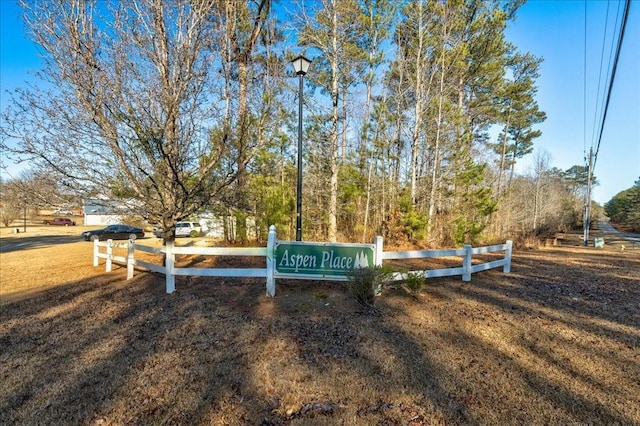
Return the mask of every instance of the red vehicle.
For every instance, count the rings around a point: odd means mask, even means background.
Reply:
[[[48,225],[72,226],[74,226],[77,224],[75,222],[68,218],[56,218],[49,220],[45,220],[44,223]]]

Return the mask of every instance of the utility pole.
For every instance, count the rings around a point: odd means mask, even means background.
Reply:
[[[590,222],[591,198],[592,181],[593,171],[593,148],[590,148],[587,169],[587,185],[585,197],[585,202],[583,222],[583,238],[584,246],[588,246]]]

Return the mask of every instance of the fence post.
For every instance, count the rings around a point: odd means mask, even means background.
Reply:
[[[106,255],[107,253],[106,264],[106,272],[111,272],[112,268],[112,262],[113,244],[113,240],[109,239],[108,241],[107,239],[107,250]]]
[[[94,267],[99,265],[99,256],[98,258],[99,250],[99,242],[97,238],[93,240],[94,245],[93,260],[93,265]]]
[[[166,288],[166,293],[169,294],[173,293],[175,290],[175,282],[174,267],[175,259],[173,251],[174,241],[167,241],[165,247],[165,266]]]
[[[276,229],[275,225],[271,225],[269,229],[267,245],[266,264],[266,293],[268,297],[275,297],[275,276],[274,278],[275,270],[275,255],[276,233]]]
[[[513,243],[512,240],[507,240],[506,245],[505,258],[506,262],[503,268],[503,273],[510,273],[511,266],[512,248]]]
[[[375,248],[374,251],[374,266],[382,266],[383,256],[383,237],[381,236],[375,236],[374,241]]]
[[[463,263],[463,270],[462,281],[467,282],[471,281],[471,277],[472,255],[472,245],[464,245],[465,253]]]
[[[128,240],[127,251],[127,280],[131,279],[133,278],[134,264],[134,241],[131,239]]]

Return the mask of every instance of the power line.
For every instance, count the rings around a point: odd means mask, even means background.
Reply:
[[[583,134],[583,153],[586,153],[586,145],[587,135],[586,131],[587,127],[587,4],[586,0],[584,2],[584,49],[583,72]]]
[[[597,82],[596,101],[596,106],[594,109],[592,135],[590,147],[593,148],[596,136],[596,126],[598,114],[601,110],[599,108],[601,96],[601,85],[606,41],[609,23],[609,16],[610,2],[607,0],[607,5],[605,19],[604,33],[602,38],[602,42],[599,71]],[[586,10],[585,11],[585,64],[586,62]],[[610,68],[611,58],[611,52],[610,50],[608,61],[607,73]],[[616,17],[616,23],[614,26],[614,32],[617,25],[617,15]],[[611,46],[611,50],[613,50],[613,40],[612,38]],[[585,9],[586,9],[586,2],[585,0]],[[586,147],[585,149],[585,155],[586,153]],[[585,82],[586,84],[586,77]]]
[[[624,37],[626,25],[628,18],[631,0],[626,0],[617,46],[611,74],[607,91],[607,95],[603,114],[599,129],[598,141],[594,154],[592,146],[589,153],[587,187],[585,205],[585,210],[583,223],[584,233],[584,246],[588,245],[588,241],[590,222],[591,191],[593,175],[593,171],[595,167],[601,143],[604,126],[606,119],[618,63],[622,44]]]
[[[617,67],[620,55],[621,48],[624,37],[626,25],[628,18],[631,0],[625,0],[625,8],[623,14],[623,18],[620,33],[618,40],[612,71],[609,83],[604,111],[600,126],[599,135],[594,157],[593,167],[595,168],[600,147],[604,128],[604,124],[605,124],[613,86],[615,79]]]

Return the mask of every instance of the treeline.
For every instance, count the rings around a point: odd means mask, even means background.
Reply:
[[[640,233],[640,177],[632,187],[620,192],[604,205],[604,209],[611,221],[628,229],[632,232],[636,232]]]
[[[303,239],[365,241],[380,233],[393,241],[438,245],[512,238],[577,226],[581,221],[586,173],[580,165],[565,171],[554,169],[546,153],[538,151],[533,169],[524,174],[516,174],[516,163],[534,150],[534,140],[541,135],[535,126],[546,118],[535,99],[540,59],[520,50],[505,39],[505,28],[516,17],[521,1],[323,0],[300,2],[162,2],[140,0],[135,8],[125,2],[75,0],[63,3],[24,3],[25,19],[32,36],[49,58],[41,76],[57,90],[48,94],[33,87],[20,90],[3,116],[2,144],[6,152],[30,160],[39,167],[63,176],[68,185],[86,197],[101,195],[138,199],[150,221],[165,229],[165,239],[172,238],[173,223],[208,210],[240,218],[255,217],[258,234],[265,236],[269,225],[277,224],[281,236],[295,236],[297,111],[298,85],[288,61],[301,52],[314,60],[304,80],[303,163]],[[246,239],[246,229],[239,225],[237,239]]]
[[[305,239],[368,241],[377,233],[393,240],[436,244],[450,244],[535,234],[560,228],[567,229],[580,225],[587,171],[580,167],[565,171],[553,169],[542,152],[534,170],[526,175],[515,175],[516,162],[533,151],[533,142],[541,133],[534,126],[546,118],[534,99],[540,59],[519,50],[505,39],[504,31],[509,21],[515,18],[520,2],[398,2],[383,1],[316,1],[293,21],[300,30],[298,45],[314,60],[305,82],[303,224]],[[295,181],[292,142],[269,151],[268,162],[259,166],[251,177],[254,212],[265,230],[269,223],[283,224],[292,236]],[[295,135],[295,115],[289,118],[289,135]]]

